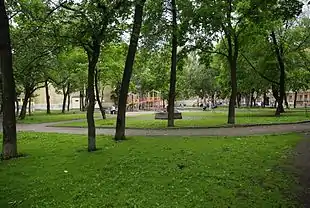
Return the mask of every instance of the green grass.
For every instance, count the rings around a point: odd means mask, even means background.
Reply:
[[[24,120],[18,120],[18,123],[28,124],[45,123],[57,122],[64,121],[77,120],[82,119],[86,119],[86,112],[82,112],[76,111],[67,112],[64,114],[63,114],[59,111],[53,111],[51,114],[47,115],[46,112],[40,111],[36,112],[34,112],[31,116],[27,115]],[[98,117],[100,113],[96,113],[95,116]]]
[[[274,117],[274,109],[254,109],[250,110],[246,109],[237,110],[236,123],[239,124],[262,124],[283,123],[304,121],[309,120],[304,111],[300,110],[289,110],[280,117]],[[216,110],[212,112],[208,111],[194,112],[183,112],[183,120],[175,120],[175,127],[206,127],[225,126],[227,123],[227,111]],[[134,116],[127,117],[126,124],[127,128],[165,128],[167,125],[167,121],[163,120],[155,120],[153,113],[148,115],[141,115],[133,117]],[[114,117],[103,120],[96,120],[96,127],[114,127],[116,122]],[[87,127],[86,121],[82,121],[78,122],[71,122],[63,124],[57,124],[57,126],[83,127]]]
[[[282,170],[293,148],[302,137],[294,134],[275,136],[262,136],[235,138],[191,138],[181,137],[131,138],[125,142],[117,143],[106,137],[98,137],[97,143],[100,150],[93,153],[86,152],[87,138],[83,136],[50,134],[20,133],[19,138],[19,151],[28,155],[27,157],[0,162],[0,207],[49,207],[53,208],[84,207],[151,207],[236,207],[240,208],[257,207],[296,207],[297,202],[293,200],[291,187],[295,186],[293,176]]]

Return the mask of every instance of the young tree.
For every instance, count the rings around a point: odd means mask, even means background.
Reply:
[[[3,103],[3,139],[2,156],[5,160],[17,156],[17,146],[16,129],[15,106],[15,84],[13,74],[12,55],[9,24],[8,17],[6,11],[4,0],[0,0],[0,63],[3,94],[2,93]]]
[[[130,7],[130,2],[125,0],[101,1],[91,2],[93,1],[84,0],[79,3],[73,3],[63,4],[62,6],[66,11],[64,15],[62,12],[58,18],[59,24],[68,26],[69,21],[69,29],[63,29],[65,32],[61,36],[70,40],[74,44],[83,47],[87,55],[88,61],[88,71],[87,94],[87,112],[88,134],[88,151],[91,152],[96,150],[96,134],[94,118],[95,96],[94,85],[95,77],[95,73],[101,50],[102,43],[107,44],[116,37],[116,27],[119,26],[119,21],[125,17]]]
[[[132,29],[130,43],[127,55],[122,82],[121,86],[119,99],[118,104],[118,111],[116,125],[116,131],[114,139],[117,141],[125,139],[125,121],[126,107],[129,87],[132,71],[133,66],[136,53],[139,39],[143,16],[143,10],[146,0],[136,0],[135,3],[135,7],[133,27]]]

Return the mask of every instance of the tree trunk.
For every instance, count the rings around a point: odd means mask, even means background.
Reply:
[[[3,92],[2,96],[3,110],[3,144],[2,155],[3,159],[8,159],[13,157],[17,157],[16,121],[15,108],[15,97],[16,97],[14,76],[13,75],[12,56],[10,36],[9,25],[8,19],[5,8],[4,0],[0,0],[0,64],[2,79],[2,86]]]
[[[137,2],[135,6],[134,21],[134,22],[131,35],[130,43],[128,51],[124,70],[121,87],[120,92],[118,104],[118,108],[116,126],[115,140],[121,140],[125,139],[125,122],[126,106],[128,94],[130,79],[131,79],[132,69],[134,62],[136,52],[139,38],[143,15],[143,8],[146,0],[137,1]]]
[[[263,101],[262,107],[265,108],[266,107],[267,99],[267,94],[265,93],[264,92]]]
[[[67,109],[68,113],[70,110],[71,98],[70,93],[68,93],[68,98]]]
[[[236,61],[233,61],[233,63],[231,63],[231,94],[229,104],[228,122],[228,124],[235,124],[235,104],[237,93],[237,86],[236,69]]]
[[[87,89],[88,96],[87,94],[88,100],[87,113],[88,133],[88,150],[89,152],[96,151],[96,133],[94,117],[95,98],[94,89],[94,77],[95,69],[98,59],[100,51],[100,45],[95,47],[97,48],[96,49],[91,57],[89,57],[88,76],[88,91]],[[95,55],[98,58],[94,58]]]
[[[255,108],[255,103],[254,99],[255,101],[254,96],[254,92],[255,92],[252,88],[250,96],[250,105],[251,109],[254,105]]]
[[[246,107],[250,107],[250,99],[251,95],[247,94],[246,93],[245,99],[246,103]]]
[[[99,107],[102,117],[102,119],[106,119],[105,109],[103,108],[100,98],[99,94],[100,95],[98,84],[98,71],[96,67],[95,72],[95,85],[96,95],[96,99],[98,103]]]
[[[30,117],[32,113],[31,112],[31,104],[32,100],[30,96],[29,98],[28,107],[28,114]]]
[[[225,33],[225,37],[227,40],[228,57],[227,55],[229,66],[230,66],[231,90],[231,94],[229,104],[228,120],[228,124],[235,124],[235,105],[237,93],[237,62],[238,58],[239,48],[238,36],[234,32],[232,24],[233,20],[232,19],[233,8],[232,1],[230,0],[228,6],[228,10],[226,14],[228,20],[227,25],[224,29]]]
[[[297,102],[297,96],[298,92],[296,91],[295,90],[294,101],[294,110],[296,108]]]
[[[63,99],[62,110],[62,114],[64,114],[65,113],[66,105],[67,96],[66,87],[63,87]]]
[[[172,18],[172,50],[171,63],[170,82],[170,86],[168,104],[168,127],[174,127],[174,109],[176,85],[176,78],[177,58],[177,44],[178,46],[177,38],[177,26],[178,28],[177,21],[177,15],[176,0],[171,0]]]
[[[25,120],[27,110],[27,106],[29,99],[31,95],[31,90],[29,89],[25,89],[25,94],[21,110],[19,117],[19,119],[23,120],[24,118]]]
[[[240,108],[241,106],[241,94],[239,93],[237,93],[237,107]]]
[[[284,99],[286,108],[289,109],[289,105],[287,99],[287,95],[285,93]]]
[[[51,114],[50,105],[50,100],[49,91],[48,82],[46,79],[45,84],[45,92],[47,109],[46,113],[47,111],[47,114]]]
[[[84,98],[83,91],[80,91],[80,111],[83,111],[84,102]]]
[[[275,108],[277,108],[277,104],[279,99],[279,93],[278,86],[272,85],[272,93],[275,99],[274,109]]]
[[[215,106],[215,94],[212,94],[211,99],[212,105]]]
[[[285,97],[285,67],[283,57],[283,49],[281,43],[278,43],[281,45],[278,45],[278,44],[275,33],[276,32],[272,31],[271,35],[275,50],[275,54],[279,65],[280,75],[280,93],[278,102],[278,106],[275,115],[278,116],[279,116],[284,112],[283,101]]]
[[[93,43],[92,50],[87,50],[88,62],[88,75],[87,96],[87,114],[88,134],[88,152],[92,152],[97,150],[96,145],[96,131],[94,118],[95,102],[95,93],[94,89],[95,73],[96,65],[97,65],[100,54],[100,41],[96,39],[93,39]]]

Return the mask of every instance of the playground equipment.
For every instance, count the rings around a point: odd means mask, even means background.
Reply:
[[[130,110],[148,110],[159,111],[163,109],[164,107],[164,103],[161,97],[159,92],[155,91],[152,91],[146,94],[148,95],[145,97],[141,97],[138,95],[131,93],[129,94],[127,104],[127,108]]]

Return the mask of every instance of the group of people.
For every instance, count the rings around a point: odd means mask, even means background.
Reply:
[[[217,108],[217,106],[212,104],[211,100],[210,102],[203,104],[201,104],[201,106],[203,109],[203,111],[206,111],[207,109],[211,110]]]

